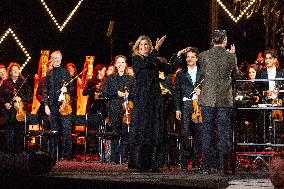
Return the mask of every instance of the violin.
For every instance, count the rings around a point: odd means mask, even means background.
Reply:
[[[15,87],[13,90],[14,96],[13,102],[15,100],[15,102],[13,104],[14,104],[14,108],[17,112],[16,115],[16,119],[19,121],[23,121],[25,120],[26,112],[23,108],[24,108],[24,105],[22,101],[20,100],[16,100],[15,99],[22,88],[23,86],[26,82],[29,76],[29,74],[25,79],[22,84],[19,88],[18,91]],[[9,103],[11,104],[13,103]]]
[[[17,111],[16,116],[17,121],[24,121],[25,119],[26,113],[27,112],[23,110],[24,106],[23,102],[21,101],[17,101],[15,102],[14,103],[14,107],[16,111]]]
[[[122,105],[123,109],[123,122],[129,125],[131,121],[131,113],[132,115],[134,105],[132,101],[129,101],[128,97],[124,97],[124,101]],[[126,87],[123,89],[126,91],[128,91],[128,88]]]
[[[132,101],[130,101],[127,99],[122,105],[124,114],[123,115],[123,123],[130,124],[131,120],[131,115],[133,111],[133,108],[134,106]]]
[[[192,121],[195,123],[202,123],[201,107],[198,106],[198,101],[199,100],[195,99],[193,101],[193,108],[194,110],[192,114]]]
[[[72,113],[72,108],[70,104],[70,95],[69,95],[65,93],[66,94],[62,94],[64,95],[64,99],[61,100],[61,104],[62,103],[59,109],[59,112],[63,115],[68,115]]]
[[[273,110],[271,113],[271,118],[276,121],[283,121],[283,112],[280,110]],[[278,99],[278,106],[282,106],[282,99]],[[274,99],[272,102],[272,105],[275,104]]]
[[[72,108],[70,104],[70,95],[69,95],[66,93],[62,91],[61,91],[58,101],[62,102],[61,103],[61,107],[60,105],[59,111],[61,114],[62,115],[68,115],[72,113]],[[63,81],[63,86],[67,86],[66,85]]]

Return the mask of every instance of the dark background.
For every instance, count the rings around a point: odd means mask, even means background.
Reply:
[[[78,66],[78,71],[82,70],[86,55],[95,55],[95,64],[103,63],[107,65],[110,64],[110,40],[106,35],[110,19],[115,21],[113,32],[113,55],[122,54],[131,57],[131,47],[129,43],[133,42],[142,34],[148,35],[155,43],[156,38],[161,36],[167,33],[167,38],[160,51],[162,55],[169,59],[172,55],[182,48],[189,46],[194,46],[198,47],[200,51],[207,50],[210,46],[210,1],[190,0],[85,0],[66,26],[61,33],[57,28],[47,13],[39,0],[0,0],[0,35],[2,35],[10,26],[21,41],[24,46],[32,57],[30,61],[23,71],[24,75],[37,73],[40,50],[48,49],[52,51],[59,50],[63,53],[63,67],[69,62],[73,62]],[[246,61],[246,63],[253,63],[257,57],[258,52],[264,51],[264,31],[263,20],[261,12],[254,14],[249,20],[241,19],[237,24],[233,22],[219,6],[219,29],[226,29],[229,39],[229,45],[233,43],[236,45],[239,64]],[[15,61],[21,64],[25,63],[26,58],[10,34],[0,46],[0,63],[7,66],[11,61]],[[78,2],[78,0],[45,0],[46,3],[59,23],[61,25],[68,15]]]

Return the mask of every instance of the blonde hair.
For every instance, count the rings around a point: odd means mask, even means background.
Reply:
[[[133,54],[134,57],[136,55],[141,56],[139,53],[139,45],[142,40],[146,40],[148,43],[150,47],[150,52],[152,52],[154,48],[153,47],[151,39],[147,36],[143,35],[139,37],[136,41],[132,48]]]
[[[59,50],[55,50],[57,51],[52,52],[50,56],[51,60],[56,54],[59,54],[61,57],[62,59],[62,55],[60,51]]]

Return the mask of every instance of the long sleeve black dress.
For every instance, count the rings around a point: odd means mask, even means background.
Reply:
[[[134,109],[133,108],[132,126],[130,132],[130,140],[131,156],[130,167],[144,171],[151,169],[155,171],[162,166],[161,163],[165,157],[160,156],[160,152],[163,143],[165,143],[164,131],[163,108],[163,101],[159,81],[159,70],[167,72],[174,72],[178,65],[171,65],[158,61],[157,57],[158,53],[155,49],[147,57],[141,56],[133,56],[132,61],[135,79],[135,84],[133,97]]]

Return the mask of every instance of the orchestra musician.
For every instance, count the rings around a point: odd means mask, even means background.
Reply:
[[[276,50],[272,49],[271,49],[264,51],[264,57],[265,61],[266,69],[262,70],[258,77],[258,79],[276,79],[278,78],[283,79],[284,75],[283,70],[279,68],[278,56]],[[264,102],[274,104],[281,105],[282,103],[281,104],[283,97],[283,92],[281,95],[278,91],[283,90],[283,81],[261,81],[263,82],[258,82],[259,87],[259,91],[263,93],[263,98]],[[283,121],[283,117],[282,110],[275,110],[271,112],[271,118],[272,120]],[[269,128],[270,124],[264,124],[265,134],[264,142],[272,142],[271,133],[272,132]],[[266,123],[270,123],[272,124],[269,119],[269,114],[265,114],[266,118]],[[278,141],[282,141],[284,140],[280,137],[276,137]],[[277,129],[276,132],[277,134]]]
[[[176,90],[176,118],[182,122],[181,125],[180,155],[181,163],[181,171],[187,171],[188,167],[189,161],[192,161],[192,167],[197,168],[200,166],[198,161],[202,154],[202,130],[201,123],[197,120],[192,120],[192,114],[194,113],[193,100],[197,101],[200,94],[200,87],[195,88],[201,81],[201,72],[200,68],[196,65],[198,58],[199,52],[197,48],[193,47],[188,47],[177,52],[177,56],[174,61],[182,62],[181,55],[185,54],[187,65],[183,70],[177,73],[177,78],[175,92]],[[193,136],[194,143],[191,141]]]
[[[11,153],[18,153],[23,152],[24,148],[24,139],[25,129],[24,125],[25,111],[27,110],[27,106],[31,96],[31,91],[29,85],[24,78],[20,73],[20,65],[15,62],[11,62],[7,69],[8,75],[8,79],[4,80],[1,86],[2,90],[2,96],[4,103],[5,107],[3,113],[5,120],[5,142],[4,151]]]
[[[1,64],[0,65],[0,105],[1,103],[0,108],[0,124],[1,128],[3,126],[5,121],[3,116],[2,113],[2,109],[4,108],[4,104],[5,104],[3,99],[2,96],[3,92],[2,91],[1,85],[2,85],[4,80],[7,79],[7,71],[5,66]]]
[[[74,81],[70,83],[72,91],[70,91],[70,104],[72,108],[72,114],[76,115],[77,105],[77,89],[81,88],[82,86],[82,81],[80,77],[77,77]],[[76,65],[73,63],[68,63],[66,66],[67,71],[70,73],[71,79],[71,80],[75,78],[77,75],[78,74],[77,71]]]
[[[1,64],[0,65],[0,87],[2,85],[4,80],[7,79],[7,71],[5,66]]]
[[[94,68],[93,75],[92,79],[89,79],[86,84],[83,91],[83,96],[89,96],[88,102],[87,105],[87,113],[96,113],[96,114],[105,112],[104,111],[103,108],[101,105],[102,104],[97,104],[96,105],[95,100],[100,99],[104,98],[103,97],[101,92],[103,84],[104,84],[106,75],[106,67],[102,64],[97,64]]]
[[[53,159],[60,157],[60,159],[65,160],[72,160],[72,145],[71,128],[72,124],[71,123],[71,119],[70,115],[64,115],[58,110],[64,105],[68,106],[63,102],[59,102],[59,97],[62,93],[66,98],[66,94],[70,91],[72,91],[72,85],[65,86],[64,83],[70,81],[71,77],[69,73],[65,68],[61,67],[62,56],[61,52],[57,50],[52,53],[50,59],[52,66],[53,64],[53,68],[46,76],[46,82],[44,90],[44,96],[45,112],[49,117],[50,126],[52,131],[56,132],[59,137],[58,138],[54,137],[51,140],[51,154]],[[57,139],[60,139],[62,136],[62,141]],[[57,148],[59,153],[57,155]]]
[[[126,163],[128,159],[127,154],[127,146],[128,142],[126,138],[128,133],[128,126],[123,121],[123,115],[125,114],[123,104],[129,102],[129,93],[132,89],[134,84],[134,80],[133,76],[128,75],[127,68],[126,57],[122,55],[116,55],[114,62],[114,70],[112,75],[108,76],[102,90],[103,95],[109,99],[107,107],[108,111],[108,114],[110,118],[110,124],[113,130],[113,133],[117,134],[121,134],[122,136],[121,140],[117,137],[114,136],[111,142],[111,161],[115,163],[120,163],[120,154],[122,157],[122,163]],[[129,116],[128,114],[124,116]],[[127,108],[129,107],[124,107]]]
[[[112,74],[113,74],[114,68],[114,64],[113,66],[112,64],[108,66],[106,72],[106,77],[107,77]]]
[[[46,76],[44,76],[40,78],[40,79],[36,93],[36,99],[40,102],[40,106],[37,112],[37,113],[42,121],[43,123],[43,129],[47,129],[46,130],[50,129],[49,127],[48,120],[46,120],[45,115],[46,115],[45,112],[44,95],[44,90],[46,82]],[[53,66],[49,60],[46,65],[47,69],[47,73],[48,73],[52,70]]]
[[[100,123],[104,122],[106,117],[106,108],[105,99],[102,95],[102,88],[105,82],[106,72],[106,67],[102,64],[97,64],[94,68],[93,70],[93,74],[92,78],[86,81],[86,84],[83,90],[83,96],[89,96],[86,109],[86,113],[99,115],[100,119]],[[98,139],[95,134],[93,132],[88,135],[89,146],[89,150],[90,154],[98,154],[99,148],[98,143]],[[91,125],[88,126],[92,127],[95,131],[95,129],[98,130],[97,125],[90,123]]]
[[[283,78],[283,73],[282,69],[279,68],[279,65],[278,58],[276,50],[272,50],[266,50],[264,54],[265,58],[265,61],[266,69],[262,70],[258,77],[258,79],[270,79]],[[260,90],[261,91],[265,93],[267,98],[275,98],[277,95],[277,91],[281,86],[283,82],[271,81],[267,81],[269,82],[259,82]]]

